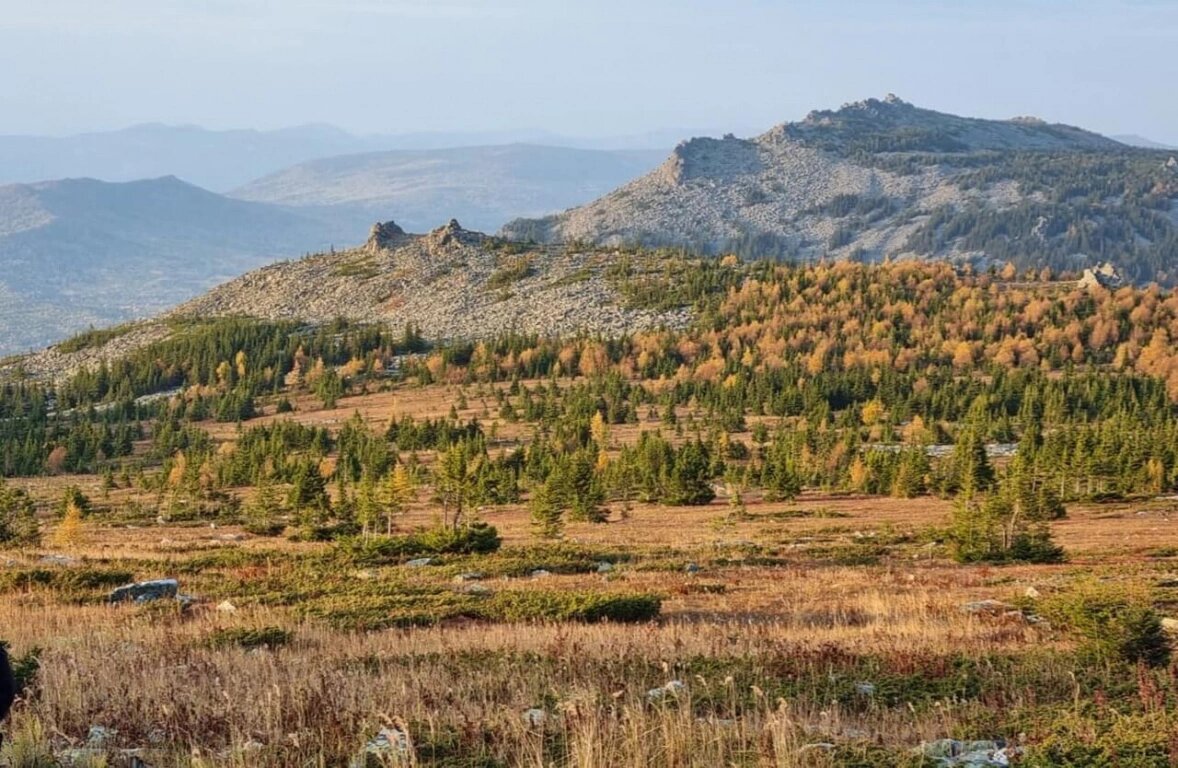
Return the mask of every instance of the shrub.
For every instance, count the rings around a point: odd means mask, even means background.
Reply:
[[[33,503],[29,496],[23,491],[9,488],[0,477],[0,548],[10,547],[37,546],[40,542],[40,533]]]
[[[504,621],[572,621],[595,622],[602,621],[635,622],[649,621],[657,617],[661,609],[661,598],[648,594],[626,595],[548,591],[518,591],[500,593],[492,597],[482,612],[486,618]]]
[[[1085,639],[1088,651],[1100,658],[1158,667],[1168,664],[1171,653],[1169,640],[1162,626],[1160,617],[1154,609],[1147,590],[1138,586],[1122,584],[1108,584],[1092,581],[1080,583],[1070,591],[1044,601],[1040,612],[1055,623],[1070,628]]]
[[[532,259],[527,256],[521,256],[509,260],[501,266],[488,278],[487,287],[492,290],[505,288],[529,276],[534,272]]]
[[[287,645],[292,640],[294,635],[293,631],[271,626],[259,628],[246,628],[242,627],[219,629],[215,631],[206,639],[205,643],[209,648],[218,649],[234,646],[248,650],[262,647],[275,648]]]
[[[340,552],[352,563],[366,565],[378,565],[398,561],[404,558],[425,555],[454,554],[487,554],[498,550],[502,541],[494,527],[483,523],[474,523],[457,529],[441,526],[400,536],[361,538],[341,543]]]
[[[10,571],[0,574],[0,594],[11,591],[35,589],[39,587],[59,592],[63,600],[83,602],[95,597],[97,593],[134,581],[134,574],[130,571],[114,569],[100,569],[81,567],[61,569],[36,568]]]

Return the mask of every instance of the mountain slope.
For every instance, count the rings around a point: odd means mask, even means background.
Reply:
[[[433,150],[379,152],[328,158],[301,164],[255,181],[231,193],[240,199],[296,206],[348,206],[368,211],[373,219],[391,215],[411,230],[421,231],[448,216],[454,216],[477,229],[496,230],[513,217],[543,215],[594,199],[619,185],[656,167],[664,154],[656,151],[596,151],[516,144],[512,145]]]
[[[91,325],[103,325],[159,311],[233,276],[281,256],[310,252],[355,238],[363,225],[342,215],[326,221],[305,212],[226,198],[168,177],[148,181],[114,184],[85,179],[0,187],[0,355],[40,346]]]
[[[1135,134],[1126,134],[1110,136],[1115,140],[1128,146],[1145,149],[1166,150],[1174,150],[1178,148]]]
[[[341,318],[362,322],[379,322],[395,329],[416,325],[427,340],[478,339],[511,332],[556,337],[585,333],[616,336],[638,330],[683,326],[690,321],[690,309],[633,300],[611,268],[616,266],[618,253],[590,248],[537,247],[528,249],[466,229],[454,221],[425,235],[408,234],[392,222],[375,225],[365,246],[271,264],[233,279],[159,316],[94,335],[96,340],[55,347],[0,364],[0,374],[19,371],[37,378],[57,379],[102,360],[113,360],[147,344],[171,336],[188,323],[219,317],[250,317],[262,320],[325,323]],[[629,256],[627,275],[662,274],[663,258],[651,252]]]
[[[1132,149],[1098,134],[1028,118],[1000,121],[965,118],[922,109],[891,96],[810,114],[803,122],[783,124],[754,139],[695,139],[681,144],[661,167],[594,202],[551,217],[510,222],[502,234],[520,240],[684,245],[715,253],[731,250],[748,255],[800,258],[847,257],[875,259],[908,256],[975,260],[984,264],[1012,260],[1017,266],[1077,269],[1108,259],[1134,279],[1173,281],[1178,260],[1178,163],[1161,154]]]

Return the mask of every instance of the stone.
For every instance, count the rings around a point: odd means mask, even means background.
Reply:
[[[63,567],[68,567],[77,564],[77,559],[68,556],[51,554],[40,557],[40,563],[47,565],[51,565]]]
[[[547,578],[552,575],[550,571],[543,569],[537,569],[532,571],[530,575],[531,579],[538,579]]]
[[[609,562],[599,562],[596,567],[596,572],[599,574],[604,574],[612,572],[615,568],[614,564]]]
[[[433,563],[433,558],[426,557],[424,558],[419,558],[407,561],[404,565],[411,568],[416,568],[428,566]]]
[[[1166,632],[1178,634],[1178,619],[1170,617],[1165,617],[1161,619],[1161,627]]]
[[[90,727],[87,738],[87,746],[95,748],[100,748],[109,745],[117,736],[117,731],[103,726],[94,725]]]
[[[392,220],[385,222],[377,222],[371,227],[369,238],[365,247],[368,251],[374,253],[394,245],[399,238],[405,236],[405,231]]]
[[[977,601],[966,603],[961,606],[961,611],[968,614],[983,616],[999,616],[1011,611],[1016,610],[1016,607],[1000,601],[991,599]]]
[[[479,572],[464,572],[455,576],[453,580],[456,583],[461,583],[481,580],[485,578],[483,573]]]
[[[527,709],[523,714],[523,719],[526,724],[534,728],[539,728],[543,726],[547,719],[547,714],[543,709],[535,708]]]
[[[875,694],[876,687],[872,682],[855,682],[855,690],[858,695],[871,697]]]
[[[229,600],[224,600],[215,607],[218,612],[231,614],[237,612],[238,608]]]
[[[386,727],[382,727],[376,736],[368,741],[361,752],[350,764],[350,768],[368,768],[373,765],[382,765],[397,764],[389,761],[411,760],[412,747],[407,731],[398,724]]]
[[[816,751],[814,750],[827,751],[832,751],[837,748],[835,744],[827,742],[817,742],[804,745],[799,752]]]
[[[1004,768],[1011,765],[1011,756],[1018,754],[1020,750],[1008,747],[1000,740],[963,741],[952,739],[940,739],[932,742],[926,742],[914,750],[916,754],[921,755],[941,766],[959,766],[969,768]]]
[[[693,562],[686,565],[684,569],[685,573],[693,575],[699,573],[701,569],[699,565]]]
[[[668,698],[674,698],[679,696],[687,691],[687,685],[683,682],[679,680],[670,680],[662,686],[658,688],[651,689],[647,691],[647,699],[651,702],[656,702],[664,700]]]
[[[1024,596],[1030,599],[1038,599],[1042,594],[1033,586],[1028,586],[1024,593]]]
[[[179,582],[175,579],[161,579],[130,584],[119,587],[112,591],[108,598],[108,602],[113,604],[127,602],[143,603],[163,599],[172,599],[178,596]]]
[[[57,758],[61,765],[67,768],[81,767],[104,764],[106,757],[105,751],[97,748],[85,747],[87,748],[68,748],[56,753]]]

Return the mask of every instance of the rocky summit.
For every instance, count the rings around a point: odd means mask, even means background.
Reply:
[[[810,114],[802,121],[780,125],[755,138],[697,138],[680,144],[661,167],[592,203],[547,218],[518,220],[506,225],[502,234],[518,240],[688,246],[705,252],[807,259],[837,257],[877,260],[890,257],[944,258],[1078,272],[1107,260],[1135,280],[1173,282],[1178,261],[1178,175],[1166,153],[1132,148],[1093,132],[1027,117],[999,121],[960,117],[920,108],[891,95]]]

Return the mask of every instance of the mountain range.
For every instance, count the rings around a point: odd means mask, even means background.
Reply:
[[[172,176],[124,183],[71,179],[0,187],[0,355],[27,351],[86,329],[151,315],[244,272],[270,262],[363,240],[372,222],[395,215],[410,228],[422,232],[458,213],[481,229],[493,231],[515,216],[544,214],[588,201],[656,165],[662,153],[618,152],[514,145],[502,147],[405,151],[344,156],[297,166],[246,186],[229,196],[212,193]]]
[[[705,252],[804,259],[835,257],[871,259],[914,257],[969,261],[984,265],[1010,261],[1021,268],[1077,270],[1110,260],[1132,280],[1173,282],[1178,273],[1178,162],[1165,153],[1134,148],[1092,132],[1027,117],[1003,121],[965,118],[923,109],[892,96],[847,105],[836,111],[815,111],[799,122],[782,124],[751,140],[698,138],[680,144],[660,167],[593,202],[550,217],[512,221],[502,235],[519,240],[684,246]]]
[[[0,355],[29,350],[83,329],[151,315],[265,263],[321,251],[329,260],[339,244],[361,242],[373,222],[395,218],[402,229],[419,232],[456,215],[475,230],[500,231],[501,238],[552,246],[564,244],[681,246],[707,253],[799,259],[936,258],[989,266],[1010,262],[1023,269],[1075,272],[1106,262],[1127,280],[1173,284],[1178,276],[1178,160],[1167,150],[1136,148],[1089,131],[1030,118],[984,120],[928,111],[891,96],[814,113],[753,138],[699,138],[683,142],[660,165],[657,152],[590,150],[527,145],[361,152],[295,163],[218,195],[171,176],[124,183],[77,179],[0,187]],[[295,281],[274,283],[274,292],[240,306],[294,306],[283,297],[302,290]],[[420,264],[396,273],[427,302],[435,283],[413,277]],[[529,273],[544,274],[556,249],[540,247],[529,261]],[[316,317],[353,311],[342,296],[337,304],[314,302]],[[324,148],[348,134],[315,127]],[[476,262],[453,261],[455,268],[485,269]],[[465,304],[440,304],[461,313]],[[211,149],[209,167],[222,161]],[[389,266],[378,258],[370,269]]]
[[[230,193],[240,199],[302,207],[341,208],[369,212],[371,222],[393,214],[399,223],[412,231],[424,231],[447,217],[457,218],[477,230],[494,231],[514,217],[542,215],[588,201],[657,166],[666,153],[652,150],[607,151],[516,144],[512,145],[371,153],[322,159],[300,164],[255,181]]]
[[[82,177],[113,182],[132,181],[172,175],[215,192],[227,192],[262,177],[314,159],[393,150],[432,150],[505,145],[521,143],[596,150],[659,149],[664,154],[680,140],[681,134],[664,131],[638,135],[586,139],[539,131],[428,132],[358,136],[328,124],[313,124],[274,130],[213,130],[191,125],[141,124],[118,130],[83,133],[69,136],[0,135],[0,185]]]
[[[82,179],[0,187],[0,354],[38,347],[93,325],[101,326],[158,312],[216,284],[278,258],[327,249],[335,242],[353,242],[366,225],[338,214],[320,219],[306,212],[223,197],[171,177],[118,184]]]

